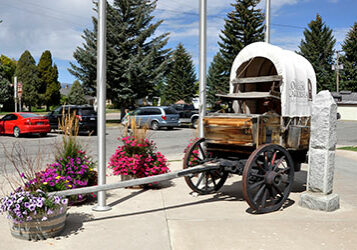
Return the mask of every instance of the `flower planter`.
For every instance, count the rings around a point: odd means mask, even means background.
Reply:
[[[32,216],[32,220],[27,222],[19,223],[21,224],[16,224],[10,221],[10,229],[12,236],[20,239],[27,240],[39,240],[57,236],[63,231],[65,225],[66,217],[67,205],[63,205],[62,209],[57,209],[51,214],[46,216],[48,220],[42,220],[44,215],[36,215]]]

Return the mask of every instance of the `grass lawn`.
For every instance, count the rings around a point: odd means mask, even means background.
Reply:
[[[357,152],[357,147],[349,146],[345,146],[347,147],[341,147],[337,149],[342,150],[346,150],[353,151]]]

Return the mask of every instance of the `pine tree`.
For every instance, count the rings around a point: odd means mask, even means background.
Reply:
[[[208,86],[207,93],[207,101],[211,106],[213,110],[219,109],[219,102],[218,104],[219,98],[215,95],[218,94],[225,94],[229,92],[229,84],[226,80],[226,78],[224,74],[224,70],[223,65],[224,65],[222,55],[218,52],[214,57],[212,62],[208,70],[207,85]]]
[[[311,21],[308,25],[304,32],[304,39],[302,39],[299,47],[300,51],[299,53],[307,59],[312,65],[314,69],[316,74],[317,86],[318,91],[326,89],[331,91],[335,91],[335,85],[334,74],[332,70],[334,49],[333,49],[336,42],[332,34],[332,30],[323,22],[321,16],[317,14],[316,19]]]
[[[164,94],[166,102],[173,103],[179,100],[183,100],[187,103],[191,103],[193,98],[196,94],[197,90],[197,86],[195,84],[196,80],[196,76],[194,67],[193,62],[191,56],[185,49],[181,43],[179,43],[176,49],[173,53],[167,77],[167,83]]]
[[[23,103],[29,107],[29,111],[31,111],[32,106],[36,105],[39,98],[38,92],[39,88],[39,80],[37,67],[34,59],[27,49],[21,56],[18,62],[15,74],[18,78],[18,82],[21,82],[23,85],[22,89],[23,91],[22,95]]]
[[[221,42],[217,42],[220,48],[219,54],[216,55],[216,60],[213,61],[208,74],[208,89],[210,98],[208,100],[211,105],[215,105],[217,99],[212,97],[215,93],[211,92],[217,89],[223,92],[227,93],[229,89],[229,78],[230,72],[234,59],[244,47],[254,42],[263,41],[264,37],[264,28],[263,24],[264,20],[264,16],[261,10],[256,8],[260,0],[236,0],[236,3],[232,4],[234,8],[233,12],[228,13],[222,33],[220,36]],[[210,74],[215,74],[214,76]]]
[[[113,5],[107,4],[107,98],[111,99],[113,103],[123,108],[128,107],[134,104],[135,99],[142,98],[148,95],[153,91],[154,87],[162,78],[167,66],[167,59],[169,50],[163,49],[167,42],[167,33],[155,37],[154,33],[162,21],[152,23],[154,17],[151,14],[155,9],[157,1],[143,0],[114,0]],[[93,23],[94,27],[93,31],[85,30],[83,36],[85,43],[74,52],[74,57],[79,65],[71,64],[72,69],[68,70],[81,81],[87,93],[95,93],[96,73],[96,48],[97,20],[93,16]]]
[[[347,34],[345,39],[342,45],[342,48],[345,54],[341,59],[342,65],[343,63],[344,68],[341,73],[341,89],[346,90],[348,90],[356,92],[357,90],[357,24],[356,21]]]
[[[69,104],[78,105],[82,105],[87,103],[85,97],[84,90],[78,80],[75,80],[71,87],[70,92],[68,95],[68,102]]]

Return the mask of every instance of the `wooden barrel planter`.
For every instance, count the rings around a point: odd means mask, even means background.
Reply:
[[[30,221],[17,224],[10,222],[10,229],[12,236],[19,239],[28,240],[39,240],[46,239],[52,237],[58,236],[63,230],[65,225],[66,217],[67,205],[65,205],[62,210],[58,209],[51,214],[46,216],[47,220],[42,221],[44,215],[36,215],[32,216],[32,220]]]

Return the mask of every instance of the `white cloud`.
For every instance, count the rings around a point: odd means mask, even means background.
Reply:
[[[61,0],[53,1],[39,0],[35,2],[28,0],[13,0],[8,2],[0,2],[0,15],[3,21],[0,27],[0,35],[1,53],[11,57],[19,58],[25,50],[29,50],[34,57],[39,57],[44,50],[51,49],[52,56],[59,59],[72,60],[72,55],[75,49],[82,41],[81,36],[84,28],[91,24],[91,16],[95,13],[92,11],[93,5],[92,1],[82,0]]]

